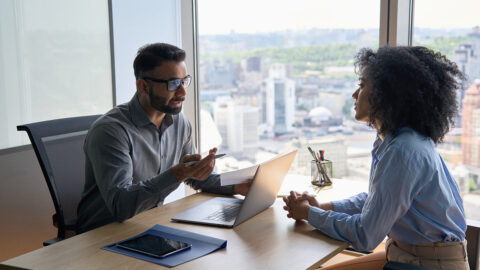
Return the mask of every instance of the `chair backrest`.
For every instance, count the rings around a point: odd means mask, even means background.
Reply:
[[[480,269],[479,256],[480,258],[480,221],[471,220],[467,220],[467,229],[466,233],[467,247],[467,252],[469,264],[471,270],[476,270]]]
[[[66,230],[74,230],[77,217],[77,207],[83,191],[85,179],[85,156],[83,150],[83,146],[86,135],[90,126],[100,115],[67,118],[40,122],[22,125],[17,126],[17,130],[27,132],[43,173],[55,207],[54,223],[58,228],[58,238],[64,239]]]

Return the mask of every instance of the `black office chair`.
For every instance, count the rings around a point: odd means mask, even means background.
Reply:
[[[468,258],[469,266],[471,270],[476,270],[480,269],[479,256],[480,258],[480,221],[468,220],[467,218],[467,229],[466,233],[467,247],[467,254]]]
[[[55,243],[71,236],[75,235],[75,227],[77,216],[77,208],[84,187],[85,167],[85,158],[83,150],[84,140],[90,126],[101,115],[92,115],[90,116],[76,117],[53,120],[21,125],[17,126],[17,130],[27,132],[43,173],[53,201],[56,213],[53,216],[53,225],[58,228],[58,232],[57,237],[46,241],[42,244],[45,246]]]

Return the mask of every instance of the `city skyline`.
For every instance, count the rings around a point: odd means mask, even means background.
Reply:
[[[363,123],[356,123],[352,116],[352,94],[356,86],[357,77],[354,72],[352,59],[358,49],[365,46],[365,40],[371,43],[373,34],[363,30],[337,30],[330,31],[295,31],[275,35],[260,33],[248,35],[236,34],[216,36],[200,36],[199,80],[201,108],[212,117],[216,127],[208,127],[218,130],[221,143],[218,150],[230,156],[217,164],[219,172],[223,172],[246,167],[269,159],[273,155],[295,149],[300,150],[290,173],[305,175],[310,175],[309,161],[311,157],[306,150],[306,146],[327,150],[327,158],[333,161],[334,177],[350,180],[368,182],[372,145],[376,132]],[[480,135],[470,133],[458,127],[446,135],[445,142],[436,147],[450,169],[461,190],[468,216],[480,220],[480,215],[475,212],[479,199],[480,168],[466,163],[468,156],[473,156],[476,164],[479,152],[462,151],[471,141],[474,149],[480,149]],[[450,60],[455,61],[463,71],[476,78],[480,76],[480,59],[477,53],[480,49],[480,28],[471,28],[447,32],[440,30],[428,30],[418,31],[420,38],[415,40],[416,44],[434,48],[449,56]],[[464,110],[459,105],[459,112],[463,112],[464,120],[470,119],[466,125],[476,131],[480,117],[480,101]],[[458,96],[460,105],[465,89],[470,87],[471,80],[464,80]],[[244,121],[248,111],[242,108],[248,108],[255,120]],[[228,98],[228,103],[221,104],[221,98]],[[288,121],[286,116],[293,117],[293,121]],[[309,46],[302,38],[308,38]],[[330,43],[321,43],[324,38]],[[461,114],[458,123],[463,123]],[[288,113],[286,108],[294,109]]]

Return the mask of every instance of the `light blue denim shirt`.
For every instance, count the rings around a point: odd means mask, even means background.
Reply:
[[[403,127],[393,136],[386,136],[383,141],[377,138],[372,151],[372,162],[368,193],[361,193],[347,199],[333,202],[334,211],[325,211],[315,207],[311,207],[308,216],[308,222],[324,233],[335,239],[348,242],[355,248],[361,250],[370,250],[376,247],[387,235],[393,239],[408,244],[414,245],[431,242],[463,241],[465,238],[466,224],[463,206],[458,187],[437,151],[432,140],[423,136],[410,128]]]

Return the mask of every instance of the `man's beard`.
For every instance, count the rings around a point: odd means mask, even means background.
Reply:
[[[175,115],[181,112],[182,106],[176,107],[174,108],[169,106],[166,98],[159,97],[153,95],[153,90],[151,87],[149,90],[150,104],[152,107],[161,112],[169,114]],[[172,101],[184,101],[184,98],[179,98],[177,99],[172,99]]]

